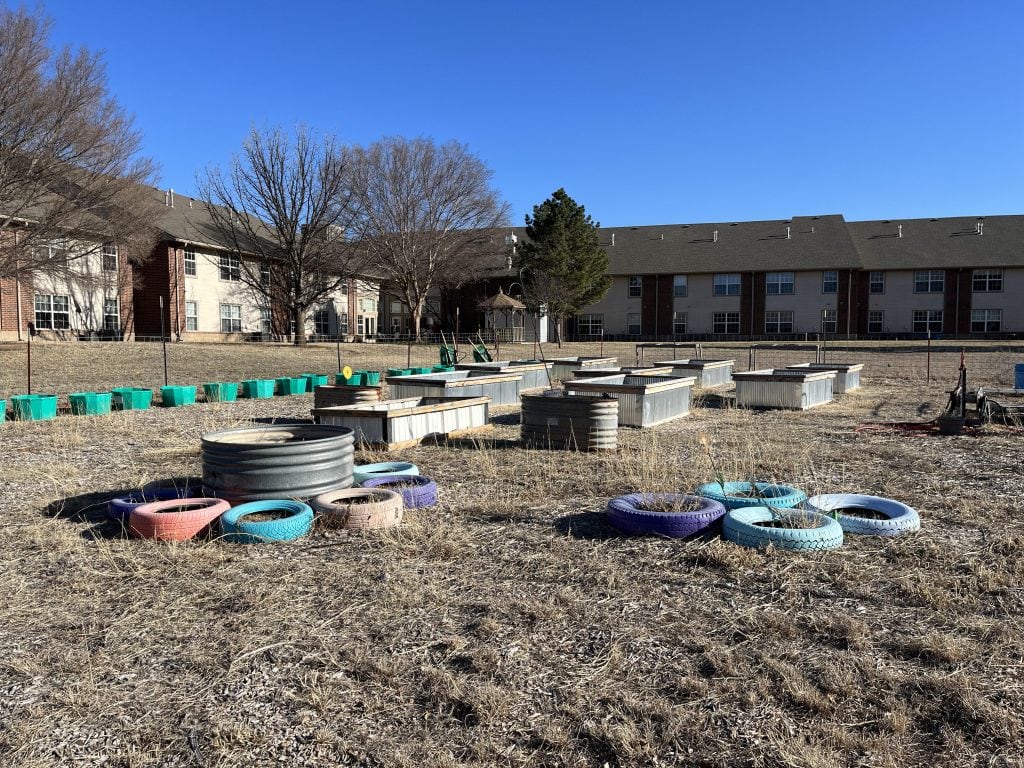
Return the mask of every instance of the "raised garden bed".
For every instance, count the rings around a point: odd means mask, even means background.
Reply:
[[[550,361],[552,365],[551,375],[554,382],[563,381],[571,377],[574,371],[591,368],[611,368],[617,366],[618,358],[611,357],[581,356],[583,357],[572,357],[556,358]]]
[[[701,388],[710,388],[732,384],[735,360],[729,359],[705,359],[691,358],[665,361],[659,361],[657,365],[670,367],[675,371],[696,377],[696,387]]]
[[[552,390],[542,394],[526,395],[522,396],[521,440],[529,447],[563,450],[596,451],[617,451],[619,401],[614,398],[582,395],[570,396],[560,390]]]
[[[489,397],[492,405],[517,405],[519,401],[523,376],[510,368],[506,372],[496,373],[459,370],[448,372],[387,378],[391,398],[398,399],[416,397]]]
[[[736,405],[743,407],[802,410],[826,404],[833,400],[833,383],[836,376],[836,371],[814,371],[806,369],[767,369],[733,374],[736,385]]]
[[[632,374],[628,373],[584,379],[577,379],[564,384],[566,394],[572,396],[582,395],[596,397],[608,394],[618,400],[618,426],[649,427],[685,416],[689,413],[695,377],[677,377],[665,375]]]
[[[833,386],[833,394],[844,394],[861,387],[861,375],[863,368],[863,364],[840,363],[802,363],[788,366],[787,369],[819,371],[834,371],[836,375]]]
[[[552,366],[552,362],[543,362],[535,360],[512,360],[508,361],[498,361],[487,363],[467,363],[457,364],[453,369],[471,371],[476,375],[496,374],[506,372],[512,372],[522,375],[521,392],[547,388],[551,386],[550,374]]]

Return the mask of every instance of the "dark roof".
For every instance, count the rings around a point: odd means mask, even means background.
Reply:
[[[500,287],[498,293],[479,302],[477,307],[482,310],[525,310],[525,304],[505,294]]]
[[[195,244],[225,250],[235,250],[235,245],[220,232],[201,199],[173,193],[173,206],[165,204],[159,222],[160,229],[173,241]],[[159,197],[161,202],[169,201],[169,191],[153,188],[153,194]],[[254,251],[252,244],[246,247],[243,241],[243,251]]]
[[[864,269],[884,270],[903,269],[1024,266],[1024,215],[957,217],[930,219],[899,219],[849,222],[849,228]]]

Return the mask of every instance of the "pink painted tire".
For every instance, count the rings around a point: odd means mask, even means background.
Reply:
[[[189,498],[164,500],[140,505],[130,512],[128,530],[134,537],[164,541],[181,541],[190,540],[207,528],[231,507],[227,501],[212,498],[195,497]]]

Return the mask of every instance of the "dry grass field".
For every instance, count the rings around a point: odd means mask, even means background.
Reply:
[[[1000,425],[959,437],[854,430],[863,422],[930,419],[940,412],[952,383],[949,359],[941,361],[942,380],[924,383],[919,359],[871,352],[864,390],[808,412],[750,412],[729,407],[727,398],[703,396],[689,417],[649,430],[621,430],[617,455],[590,455],[519,448],[517,410],[500,409],[494,433],[477,441],[425,446],[387,456],[415,461],[442,489],[438,508],[407,512],[405,525],[387,533],[349,535],[324,529],[290,544],[237,545],[215,540],[169,545],[128,539],[102,515],[106,499],[153,479],[200,474],[199,439],[204,432],[273,417],[308,418],[311,395],[0,425],[0,596],[0,766],[196,766],[204,768],[255,766],[1021,766],[1024,749],[1024,520],[1021,516],[1023,433]],[[686,490],[713,477],[698,435],[706,433],[725,475],[782,480],[813,492],[856,491],[898,498],[921,512],[922,532],[899,540],[849,537],[843,549],[818,555],[744,549],[718,539],[687,541],[620,536],[605,523],[603,507],[613,495],[638,490]],[[61,392],[163,382],[159,345],[35,345],[34,390]],[[176,346],[171,349],[171,382],[182,383],[335,369],[335,348]],[[0,397],[24,391],[23,348],[0,349]],[[404,361],[403,352],[355,344],[344,351],[352,367]],[[1013,357],[993,355],[975,378],[1005,381]],[[632,345],[606,345],[606,351],[632,361]],[[436,348],[418,350],[424,362],[436,359]],[[562,350],[595,354],[594,346]],[[386,455],[361,453],[360,463]]]

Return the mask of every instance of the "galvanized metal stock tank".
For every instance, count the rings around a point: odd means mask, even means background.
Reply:
[[[278,425],[220,431],[207,434],[202,439],[203,484],[206,493],[233,503],[261,499],[308,499],[331,490],[351,487],[354,464],[354,433],[350,428],[302,424],[297,425]]]
[[[566,396],[562,391],[554,390],[547,394],[522,396],[521,436],[524,443],[535,447],[587,451],[617,451],[619,402],[612,397]]]

